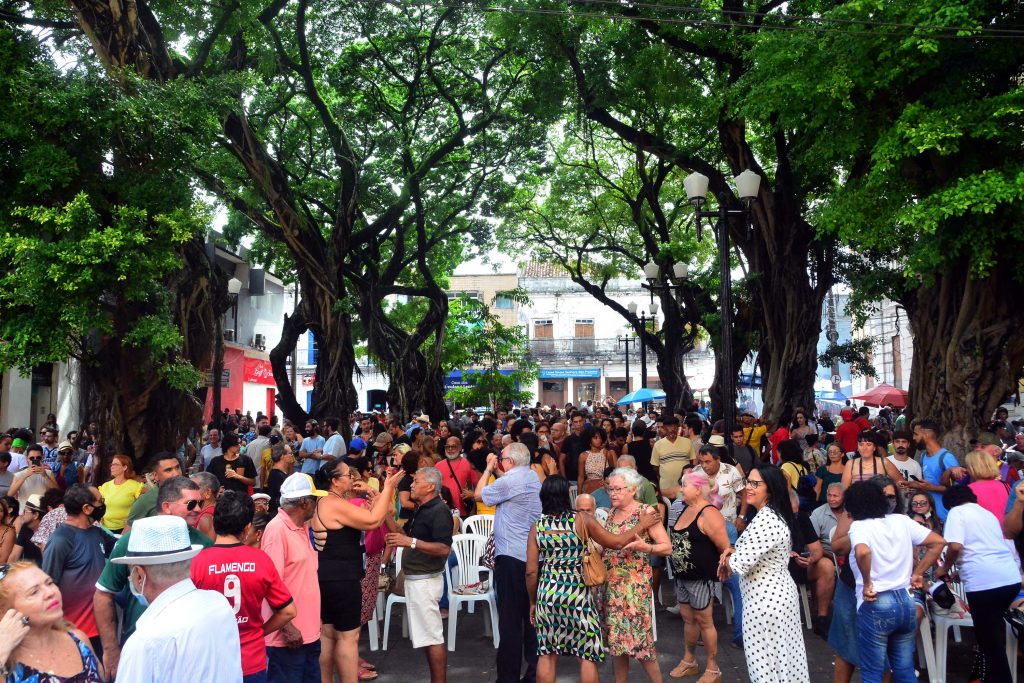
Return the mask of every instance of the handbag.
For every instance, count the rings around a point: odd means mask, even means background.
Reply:
[[[591,548],[589,534],[586,529],[586,524],[580,520],[580,525],[582,529],[580,536],[585,548],[585,553],[582,562],[582,570],[585,586],[592,587],[603,585],[607,580],[607,570],[600,553],[598,551]]]
[[[483,554],[480,558],[480,564],[485,567],[493,571],[496,563],[496,547],[494,533],[492,532],[488,537],[485,545]]]
[[[476,514],[476,505],[475,494],[462,486],[458,479],[450,460],[446,458],[445,461],[458,488],[462,499],[466,517]],[[467,493],[471,494],[469,498],[465,497]]]
[[[387,594],[391,592],[395,583],[394,568],[394,564],[389,562],[389,563],[381,565],[381,569],[378,578],[378,591]]]

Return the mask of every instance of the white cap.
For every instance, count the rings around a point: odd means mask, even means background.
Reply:
[[[317,490],[310,475],[302,473],[294,473],[285,479],[281,486],[280,495],[280,501],[300,499],[308,496],[321,497],[328,495],[326,491]]]
[[[271,498],[269,494],[263,493],[256,493],[251,496],[254,501],[259,500],[265,500],[269,501]]]
[[[159,515],[138,520],[133,525],[129,536],[128,547],[125,556],[111,559],[111,563],[129,565],[142,565],[165,564],[190,559],[200,552],[204,546],[197,544],[191,544],[187,525],[182,518],[172,515]]]

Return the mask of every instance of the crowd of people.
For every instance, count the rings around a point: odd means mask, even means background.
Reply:
[[[575,657],[582,681],[597,681],[600,662],[611,659],[616,682],[627,681],[632,661],[654,683],[663,681],[653,634],[659,603],[682,618],[683,657],[667,676],[720,683],[719,643],[742,649],[751,681],[809,682],[799,591],[813,595],[813,630],[835,650],[835,681],[850,681],[858,667],[863,681],[915,681],[915,633],[925,614],[971,614],[977,641],[973,681],[1010,682],[1003,623],[1024,624],[1018,544],[1024,541],[1024,431],[1001,410],[965,454],[943,449],[941,425],[927,418],[908,424],[898,409],[843,409],[837,418],[798,407],[770,425],[745,412],[734,426],[710,422],[706,404],[685,412],[621,411],[612,405],[540,406],[480,413],[471,410],[436,419],[420,413],[407,422],[379,413],[279,425],[274,417],[223,414],[172,451],[96,460],[94,423],[64,435],[51,418],[37,435],[21,427],[0,436],[0,665],[8,683],[200,680],[263,682],[363,681],[378,678],[377,666],[360,656],[360,631],[374,616],[381,591],[402,591],[412,647],[423,650],[431,682],[446,681],[448,651],[445,634],[454,539],[470,517],[493,516],[493,532],[479,551],[497,607],[497,682],[554,683],[560,656]],[[718,634],[712,604],[728,594],[736,616],[730,634]]]

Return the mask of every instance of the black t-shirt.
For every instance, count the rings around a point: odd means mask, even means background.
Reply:
[[[406,535],[422,541],[441,543],[448,546],[452,545],[453,524],[452,513],[439,495],[432,500],[418,506],[404,528]],[[420,551],[406,548],[402,558],[403,570],[407,576],[426,575],[442,571],[447,561],[447,556],[428,555]]]
[[[400,495],[403,491],[411,493],[411,487],[413,480],[413,476],[406,473],[406,474],[397,486],[397,490],[400,500]],[[399,503],[399,513],[398,515],[400,519],[408,519],[412,517],[413,511],[402,507]]]
[[[31,542],[31,538],[34,532],[28,524],[23,524],[15,540],[15,545],[22,547],[22,554],[21,559],[35,562],[38,566],[42,564],[42,554],[37,546]]]
[[[657,479],[653,468],[650,463],[652,455],[652,446],[649,439],[642,437],[638,440],[632,441],[627,445],[627,453],[633,457],[636,463],[638,472],[653,483],[657,483]]]
[[[229,462],[222,456],[215,457],[207,468],[207,471],[214,475],[225,489],[237,491],[244,494],[248,494],[248,485],[236,478],[227,478],[225,473],[229,464],[235,472],[247,478],[256,478],[256,469],[252,460],[246,455],[240,455],[234,460]]]
[[[271,516],[276,515],[279,505],[280,489],[287,476],[284,472],[278,469],[271,469],[268,475],[266,492],[270,497],[270,506],[269,511]]]
[[[570,434],[564,441],[562,445],[562,454],[564,457],[566,477],[570,483],[578,481],[578,464],[580,455],[590,446],[583,437]]]

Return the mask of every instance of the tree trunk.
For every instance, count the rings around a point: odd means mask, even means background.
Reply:
[[[913,333],[914,351],[909,390],[908,418],[935,418],[944,431],[943,444],[960,457],[968,452],[970,439],[986,428],[995,410],[1014,389],[1016,375],[1024,363],[1024,337],[1020,333],[1024,317],[1018,305],[1024,295],[1024,286],[1016,278],[1012,266],[1004,262],[984,279],[969,278],[970,263],[963,258],[959,264],[950,266],[930,284],[909,292],[901,302],[907,311]]]
[[[132,457],[138,469],[143,469],[151,456],[160,451],[175,451],[190,430],[201,426],[202,406],[193,393],[170,387],[140,350],[120,343],[124,333],[138,317],[148,314],[156,301],[144,304],[123,306],[115,317],[116,333],[96,340],[90,354],[90,361],[81,364],[91,394],[87,397],[91,418],[97,422],[101,435],[97,456],[100,482],[108,475],[107,466],[111,455],[122,453]],[[175,321],[182,333],[183,344],[178,356],[203,372],[213,364],[213,339],[219,318],[227,308],[226,283],[207,258],[203,241],[198,237],[184,247],[184,266],[166,278],[166,289],[174,294]]]

